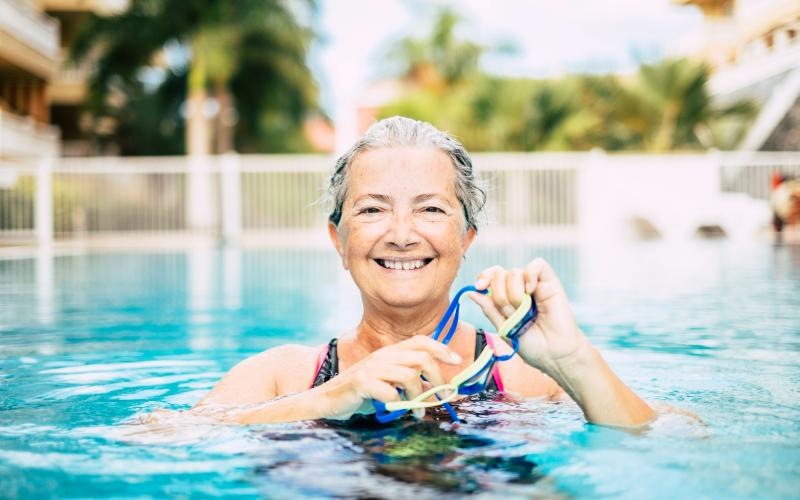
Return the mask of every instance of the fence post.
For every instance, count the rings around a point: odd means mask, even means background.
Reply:
[[[49,246],[53,240],[53,197],[52,184],[53,156],[45,155],[40,158],[37,165],[36,186],[35,213],[35,230],[37,243],[42,246]]]
[[[209,233],[214,223],[214,198],[212,194],[212,183],[210,165],[211,158],[207,155],[189,155],[188,160],[189,164],[187,208],[187,221],[190,230],[198,231]]]
[[[721,196],[724,191],[723,188],[723,165],[722,156],[717,148],[710,148],[707,152],[706,157],[707,167],[711,171],[711,175],[713,179],[713,182],[716,187],[716,191],[714,194],[717,196]]]
[[[621,226],[619,202],[617,193],[619,189],[618,180],[615,176],[606,152],[599,148],[595,148],[590,151],[578,170],[577,188],[578,202],[578,226],[581,240],[596,245],[606,242],[612,242],[619,241],[621,237]]]
[[[224,154],[221,158],[221,172],[222,194],[221,198],[222,230],[222,238],[224,243],[229,244],[238,242],[241,236],[242,230],[242,203],[240,173],[240,158],[238,154],[232,152]]]
[[[506,217],[505,223],[510,227],[515,228],[519,228],[524,226],[526,220],[530,220],[533,216],[529,213],[531,205],[530,199],[530,192],[526,193],[526,189],[527,185],[523,182],[524,176],[527,172],[517,169],[510,169],[505,171],[505,180],[506,184],[505,191],[507,196],[505,213]]]

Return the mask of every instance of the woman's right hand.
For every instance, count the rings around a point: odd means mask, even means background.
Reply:
[[[435,386],[445,383],[439,368],[439,362],[454,365],[461,364],[461,357],[445,345],[427,336],[418,335],[401,342],[378,349],[328,382],[315,389],[322,397],[325,406],[324,413],[326,418],[345,419],[357,413],[371,413],[373,399],[386,403],[402,399],[397,389],[401,389],[408,400],[414,399],[426,389],[428,384]],[[418,418],[424,417],[424,409],[416,409],[413,414]],[[428,383],[423,382],[419,375],[424,376]]]

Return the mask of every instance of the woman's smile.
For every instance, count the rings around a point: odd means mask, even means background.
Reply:
[[[425,257],[423,258],[378,258],[374,260],[378,265],[390,271],[418,271],[430,264],[435,259]]]

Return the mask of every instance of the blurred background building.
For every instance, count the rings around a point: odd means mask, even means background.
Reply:
[[[79,64],[70,61],[69,52],[80,30],[85,26],[90,14],[111,15],[123,12],[128,6],[128,0],[30,0],[48,15],[58,21],[59,29],[59,67],[50,83],[49,94],[50,115],[51,123],[61,131],[61,155],[66,156],[88,156],[98,153],[87,139],[85,131],[87,127],[83,106],[89,94],[88,87],[92,66],[91,58]]]
[[[60,149],[58,128],[51,125],[49,94],[52,83],[59,71],[61,62],[59,42],[59,25],[57,21],[44,13],[40,5],[24,0],[1,0],[0,5],[0,158],[11,158],[23,156],[55,155]]]
[[[707,62],[712,71],[708,86],[712,96],[722,102],[745,98],[755,99],[761,111],[738,147],[744,150],[800,150],[800,2],[793,0],[677,0],[678,4],[693,5],[702,10],[704,17],[704,30],[686,37],[681,48],[688,56]]]
[[[674,4],[703,11],[703,28],[682,38],[667,53],[703,64],[707,73],[696,75],[719,119],[700,117],[694,124],[678,123],[692,129],[697,138],[659,138],[658,117],[648,119],[650,131],[629,127],[600,138],[596,123],[612,119],[619,123],[642,121],[635,113],[663,115],[663,107],[647,110],[647,101],[681,96],[652,95],[666,90],[641,88],[692,70],[651,63],[653,75],[636,90],[635,75],[569,75],[559,78],[504,78],[485,73],[479,61],[493,48],[459,36],[460,15],[453,10],[440,10],[438,19],[427,19],[429,34],[401,36],[385,53],[397,71],[377,78],[355,96],[354,123],[340,123],[339,133],[359,134],[376,118],[396,112],[428,119],[463,136],[474,150],[582,150],[590,148],[648,150],[693,149],[798,150],[798,97],[800,93],[800,2],[793,0],[674,0]],[[133,18],[142,7],[125,0],[1,0],[0,95],[3,117],[2,155],[41,153],[81,156],[100,154],[174,154],[186,151],[190,131],[183,126],[193,122],[185,89],[193,55],[191,43],[183,47],[177,42],[188,33],[204,35],[208,46],[222,47],[220,59],[230,59],[231,69],[210,61],[218,83],[209,85],[205,113],[214,115],[208,124],[191,129],[210,145],[206,149],[270,152],[333,151],[335,125],[318,104],[318,87],[305,61],[319,16],[315,6],[288,11],[297,21],[285,28],[297,67],[274,72],[292,89],[281,91],[279,82],[274,83],[276,96],[285,108],[253,98],[254,91],[236,79],[270,76],[266,63],[236,57],[235,43],[220,27],[246,26],[235,12],[218,14],[216,24],[201,19],[196,26],[176,26],[172,33],[157,25],[152,31],[162,38],[145,43],[134,38],[128,46],[108,33],[133,29]],[[266,105],[277,109],[277,116],[247,116],[245,109],[263,110]],[[163,11],[143,20],[152,24],[169,21],[168,1]],[[454,110],[453,99],[472,104],[472,111]],[[596,110],[595,116],[578,118],[579,108]],[[498,93],[514,93],[517,102],[510,102]],[[494,136],[494,140],[471,139],[469,135]],[[114,40],[115,47],[103,46],[103,40]],[[606,103],[621,111],[601,110]],[[573,95],[570,100],[559,94],[559,89]],[[436,93],[445,93],[450,99],[438,99]],[[470,121],[490,124],[477,128]],[[559,132],[559,123],[572,130]],[[285,73],[298,72],[294,81]],[[161,117],[147,119],[157,110]],[[512,112],[519,116],[503,120]]]

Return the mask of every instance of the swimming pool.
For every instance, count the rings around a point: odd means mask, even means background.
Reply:
[[[324,422],[241,427],[197,423],[179,430],[166,427],[146,432],[129,422],[156,408],[187,409],[231,366],[246,356],[284,342],[321,343],[358,319],[358,295],[330,249],[198,249],[187,252],[119,252],[62,254],[0,260],[0,497],[194,496],[331,497],[454,497],[466,494],[528,498],[532,496],[663,498],[796,497],[800,484],[800,247],[701,241],[679,246],[656,243],[597,249],[570,247],[482,247],[470,252],[456,286],[468,283],[476,272],[489,264],[518,265],[538,254],[550,260],[566,284],[580,325],[622,377],[648,400],[676,405],[701,415],[704,427],[678,416],[664,418],[640,434],[586,425],[575,405],[486,397],[459,405],[466,422],[457,428],[434,422],[405,423],[394,427],[344,428]],[[488,327],[475,306],[466,306],[462,317]]]

